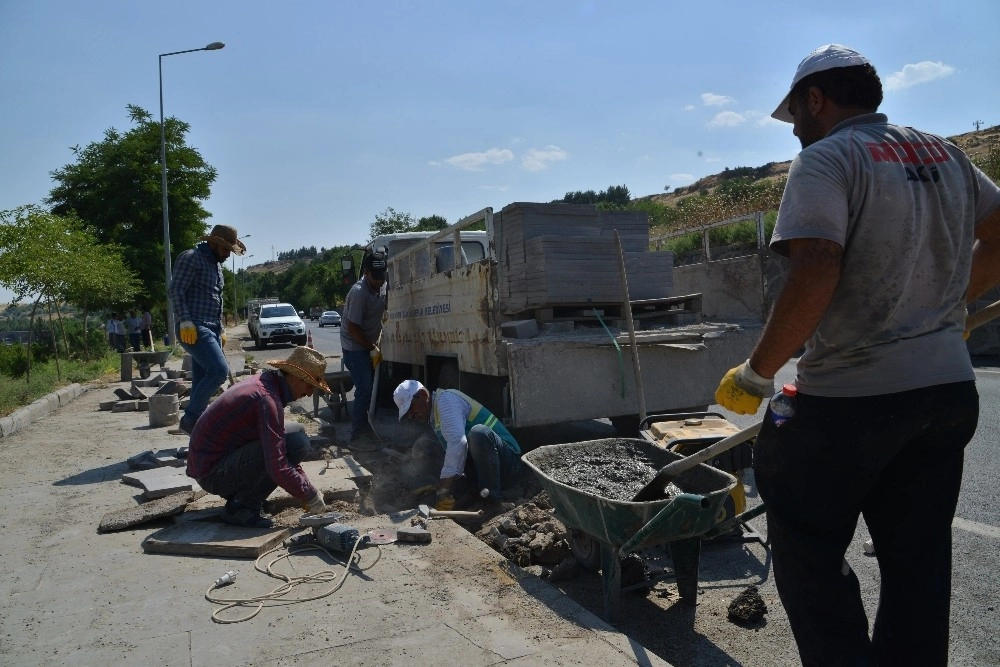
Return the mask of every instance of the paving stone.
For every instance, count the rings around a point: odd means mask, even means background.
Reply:
[[[538,335],[539,329],[537,321],[533,319],[521,320],[505,322],[501,326],[501,332],[504,337],[521,339],[532,338]]]
[[[121,477],[123,483],[144,489],[147,498],[158,497],[168,495],[169,491],[161,493],[157,496],[148,495],[151,490],[160,491],[173,489],[175,491],[194,490],[194,480],[187,476],[184,468],[169,466],[125,473]],[[184,488],[185,483],[190,486]]]
[[[127,412],[136,411],[138,408],[138,402],[135,400],[121,400],[123,401],[118,401],[111,411],[114,412]]]
[[[332,459],[329,463],[329,467],[334,468],[343,469],[347,471],[350,479],[357,480],[368,480],[372,479],[372,474],[355,460],[352,456],[344,456],[340,458]]]
[[[111,411],[118,402],[116,398],[115,400],[103,401],[99,403],[99,407],[101,411]]]
[[[146,538],[141,544],[146,553],[158,553],[203,556],[214,556],[228,558],[255,558],[275,547],[291,534],[288,528],[248,528],[207,521],[189,521],[175,524],[157,531]]]
[[[147,399],[148,395],[142,391],[142,390],[135,380],[133,380],[130,392],[133,398],[138,399]]]
[[[117,388],[113,390],[117,397],[122,400],[131,400],[135,398],[130,392],[122,388]]]
[[[148,412],[149,406],[148,400],[137,400],[137,410],[141,412]]]
[[[181,513],[192,498],[194,494],[190,492],[180,492],[147,502],[136,506],[110,512],[104,515],[100,521],[98,528],[99,533],[119,530],[144,523],[155,519]]]
[[[307,461],[300,464],[309,479],[326,500],[339,499],[352,500],[358,495],[358,488],[350,471],[345,467],[328,467],[326,461]],[[301,500],[294,498],[283,489],[279,487],[266,499],[275,509],[283,509],[289,507],[301,506]]]
[[[181,385],[175,380],[169,379],[159,385],[154,395],[175,394],[179,394],[178,387]]]

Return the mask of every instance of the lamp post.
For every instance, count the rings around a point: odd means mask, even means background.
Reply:
[[[163,104],[162,59],[167,56],[200,51],[218,50],[224,48],[224,42],[213,42],[202,48],[159,54],[159,94],[160,116],[160,147],[161,169],[162,207],[164,244],[165,267],[167,318],[167,342],[168,346],[174,341],[175,318],[169,296],[169,287],[172,277],[169,226],[167,176],[165,130]]]
[[[237,283],[235,262],[236,254],[231,254],[233,269],[232,267],[233,278],[233,295],[234,319],[236,324],[239,324],[237,298]],[[243,238],[250,238],[253,234],[246,234]]]
[[[242,280],[242,288],[245,296],[246,292],[246,288],[245,286],[246,282],[245,263],[246,260],[254,257],[253,253],[250,255],[246,255],[241,257],[241,274],[243,275]]]

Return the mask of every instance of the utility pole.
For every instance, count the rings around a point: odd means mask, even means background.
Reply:
[[[980,128],[983,123],[983,121],[979,120],[973,122],[976,131],[979,131]]]

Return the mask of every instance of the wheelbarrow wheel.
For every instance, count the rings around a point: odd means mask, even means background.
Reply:
[[[570,534],[570,544],[571,552],[582,567],[589,571],[596,572],[600,570],[601,566],[601,553],[600,542],[589,534],[583,531],[575,529],[571,529]]]
[[[140,362],[138,365],[139,374],[141,379],[148,379],[151,374],[151,367],[149,363]]]

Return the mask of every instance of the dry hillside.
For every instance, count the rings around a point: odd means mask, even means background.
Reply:
[[[964,150],[968,155],[974,159],[985,157],[989,150],[990,146],[1000,146],[1000,125],[947,138]],[[650,200],[669,205],[675,205],[681,200],[704,191],[712,192],[723,180],[723,172],[703,177],[689,186],[681,187],[670,193],[657,194],[636,198],[640,200]],[[785,176],[791,163],[790,160],[762,166],[767,168],[766,173],[757,181],[777,180]]]

